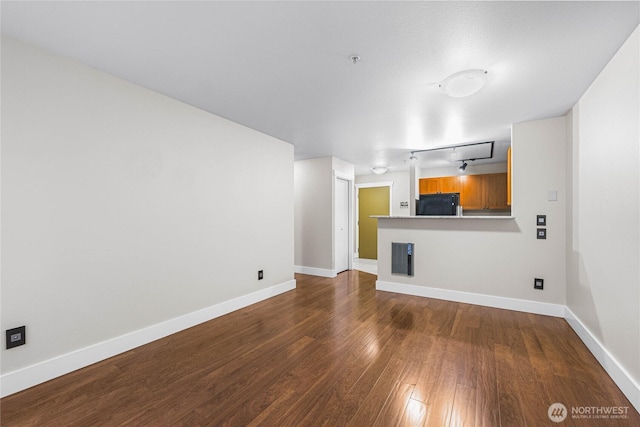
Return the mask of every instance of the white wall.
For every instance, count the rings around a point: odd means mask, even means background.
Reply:
[[[409,193],[409,170],[406,171],[390,172],[379,175],[374,174],[366,175],[360,175],[355,177],[355,181],[356,185],[361,184],[373,184],[381,182],[393,182],[393,186],[391,188],[391,194],[392,204],[390,212],[392,216],[410,216],[410,211],[409,207],[403,208],[400,207],[401,202],[410,202]]]
[[[295,265],[297,270],[301,267],[329,270],[333,269],[332,262],[332,253],[333,230],[332,226],[333,210],[332,198],[333,194],[333,184],[332,157],[304,160],[294,162],[295,214]]]
[[[2,374],[11,372],[230,300],[293,281],[293,146],[281,141],[71,61],[3,37],[2,42],[2,295],[2,329],[27,325],[27,345],[2,352]],[[257,270],[264,270],[265,280],[257,281]]]
[[[355,177],[355,165],[351,163],[342,160],[331,156],[331,161],[333,172],[334,170],[334,175],[339,176],[345,179],[353,181]]]
[[[568,266],[567,306],[589,331],[629,374],[636,381],[633,403],[640,409],[640,282],[640,56],[639,29],[636,30],[583,96],[573,110],[571,128],[572,135],[569,166],[572,171],[569,189],[572,194],[567,254]]]
[[[402,219],[379,219],[378,280],[384,282],[518,299],[549,304],[564,305],[566,289],[565,248],[565,175],[566,119],[562,117],[513,125],[512,141],[514,219],[444,219],[424,218]],[[392,275],[390,261],[391,244],[393,242],[415,242],[415,275],[411,277]],[[548,228],[548,240],[536,240],[536,214],[547,214]],[[559,202],[547,201],[547,190],[558,190]],[[535,277],[544,279],[545,290],[533,290]]]
[[[335,217],[335,178],[341,178],[353,183],[355,166],[350,163],[334,157],[320,158],[296,161],[294,165],[295,233],[295,271],[302,273],[330,277],[336,277],[335,264],[335,237],[334,233]],[[353,201],[350,208],[353,209]],[[352,247],[350,253],[354,252]]]

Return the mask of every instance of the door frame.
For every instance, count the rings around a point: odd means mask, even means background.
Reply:
[[[359,192],[360,188],[385,187],[389,187],[389,212],[392,216],[392,190],[394,183],[393,181],[385,181],[383,182],[377,182],[357,184],[355,185],[356,191],[356,197],[355,210],[356,208],[355,217],[355,242],[359,242],[359,223],[357,219],[359,216]],[[359,247],[355,248],[354,254],[354,258],[359,258]]]
[[[348,228],[348,252],[349,256],[348,265],[348,270],[353,270],[354,236],[353,228],[355,223],[354,214],[354,175],[343,173],[334,169],[333,171],[332,192],[333,194],[332,207],[332,267],[334,278],[337,274],[336,261],[336,256],[337,252],[336,247],[337,242],[336,235],[336,201],[335,203],[336,193],[335,186],[338,179],[346,181],[348,185],[348,220],[347,224]]]

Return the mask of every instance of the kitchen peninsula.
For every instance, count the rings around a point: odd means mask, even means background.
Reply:
[[[564,300],[566,235],[564,219],[566,215],[562,192],[566,184],[564,170],[566,159],[563,144],[565,140],[566,118],[557,118],[513,125],[512,154],[511,161],[514,173],[505,183],[504,198],[510,191],[507,185],[512,183],[512,198],[509,211],[499,213],[492,209],[465,209],[464,205],[469,199],[464,196],[464,187],[445,187],[453,181],[455,186],[456,179],[446,178],[447,174],[426,177],[419,171],[410,171],[410,194],[417,198],[427,191],[423,179],[441,178],[439,192],[459,192],[463,215],[439,216],[378,216],[378,274],[376,289],[380,290],[558,316],[562,315],[561,307]],[[412,275],[405,275],[392,272],[392,243],[411,243]],[[546,240],[537,239],[537,215],[546,215]],[[533,289],[534,278],[544,278],[544,291]],[[457,177],[458,184],[474,175],[466,174]],[[500,171],[486,171],[487,175],[505,173]],[[483,181],[490,178],[471,178]]]

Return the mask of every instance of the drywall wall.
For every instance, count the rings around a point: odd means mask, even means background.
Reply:
[[[510,298],[559,305],[565,304],[566,280],[565,257],[565,175],[566,117],[516,124],[512,127],[514,219],[444,219],[424,218],[402,219],[381,219],[379,223],[378,282],[391,283]],[[415,242],[415,275],[411,277],[391,274],[391,242]],[[547,215],[548,240],[537,240],[536,235],[536,214]],[[545,290],[541,291],[533,289],[533,282],[536,277],[544,279]],[[558,191],[558,201],[548,201],[548,190]]]
[[[640,148],[640,36],[637,28],[575,106],[571,115],[570,130],[572,134],[569,158],[570,182],[569,189],[572,199],[569,221],[567,256],[568,265],[567,306],[588,330],[615,359],[636,383],[634,404],[640,408],[640,287]]]
[[[27,325],[27,345],[2,352],[2,375],[85,348],[221,303],[293,281],[293,149],[291,145],[77,63],[4,37],[2,41],[2,212],[2,318],[2,329]],[[264,281],[256,280],[259,269],[264,270]]]
[[[333,211],[333,180],[332,157],[304,160],[294,162],[295,224],[295,265],[297,271],[302,272],[301,268],[308,268],[332,271],[333,231],[332,225]]]
[[[410,216],[410,211],[409,206],[405,207],[401,207],[401,203],[405,202],[409,203],[409,171],[400,171],[396,172],[390,172],[379,175],[372,174],[368,175],[360,175],[355,177],[355,185],[370,184],[375,184],[381,182],[393,182],[393,186],[391,186],[391,196],[392,204],[390,212],[391,216]]]
[[[296,161],[294,166],[295,256],[295,272],[330,277],[336,277],[335,264],[335,237],[334,233],[335,215],[335,178],[341,178],[353,183],[355,165],[334,157],[319,158]],[[353,201],[350,205],[351,214],[353,210]]]
[[[353,181],[355,177],[355,165],[335,157],[331,157],[331,161],[333,172],[334,170],[334,175],[342,178],[348,180]]]

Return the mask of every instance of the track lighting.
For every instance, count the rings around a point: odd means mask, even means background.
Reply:
[[[464,172],[467,166],[468,166],[467,162],[463,161],[461,166],[459,167],[459,171],[462,172]]]

